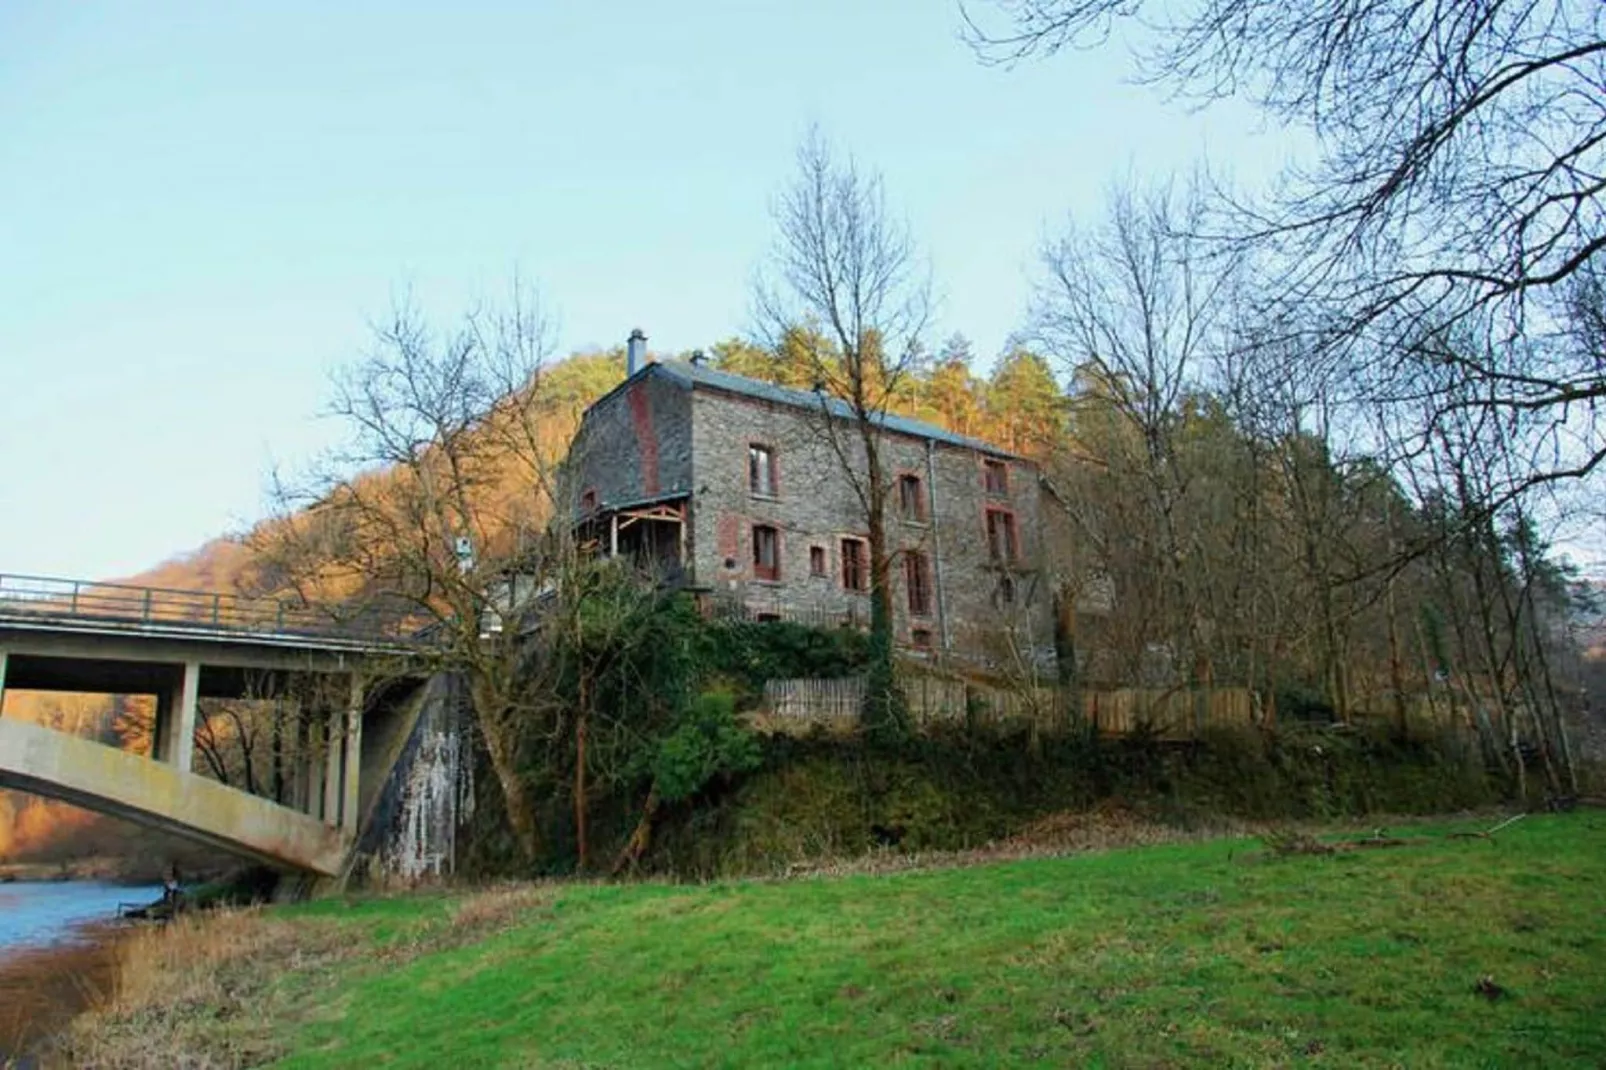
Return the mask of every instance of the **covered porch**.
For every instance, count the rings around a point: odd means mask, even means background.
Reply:
[[[577,523],[577,538],[583,550],[606,557],[628,559],[638,569],[655,577],[661,582],[678,585],[687,582],[689,517],[690,495],[684,492],[671,495],[617,504],[604,502],[585,513]]]

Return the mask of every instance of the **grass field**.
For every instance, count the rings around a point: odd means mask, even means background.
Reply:
[[[1452,836],[1480,825],[1439,823],[1390,828],[1404,845],[1275,857],[1257,840],[1238,839],[885,875],[703,885],[546,885],[484,893],[323,902],[196,924],[134,954],[135,993],[82,1026],[77,1054],[113,1067],[148,1044],[171,1057],[186,1050],[239,1064],[278,1060],[286,1067],[1022,1066],[1161,1067],[1295,1066],[1518,1067],[1606,1065],[1606,813],[1526,818],[1488,840]]]

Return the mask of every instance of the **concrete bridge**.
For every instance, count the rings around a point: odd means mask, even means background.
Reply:
[[[0,713],[7,691],[47,691],[156,696],[156,715],[148,754],[134,753],[40,725],[0,716],[0,786],[54,798],[255,858],[278,868],[334,878],[345,872],[360,831],[417,720],[424,690],[405,670],[414,649],[397,625],[371,621],[336,624],[310,609],[238,596],[0,575]],[[319,695],[296,713],[301,735],[290,773],[286,805],[238,790],[194,771],[197,706],[202,698],[263,699]]]

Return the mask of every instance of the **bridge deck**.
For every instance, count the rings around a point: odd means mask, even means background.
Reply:
[[[277,599],[0,573],[0,622],[10,629],[176,639],[202,639],[256,645],[333,651],[378,652],[406,647],[410,631],[400,616],[383,617],[372,614],[343,617],[329,609]]]

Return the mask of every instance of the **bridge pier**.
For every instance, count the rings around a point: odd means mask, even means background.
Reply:
[[[359,806],[363,727],[366,682],[361,674],[354,673],[350,677],[348,699],[344,715],[344,740],[343,767],[341,779],[342,791],[339,826],[349,833],[356,834],[361,814]]]
[[[180,670],[157,694],[156,716],[152,742],[154,759],[174,766],[182,772],[190,772],[193,763],[195,730],[200,689],[201,663],[192,660],[184,662]]]

